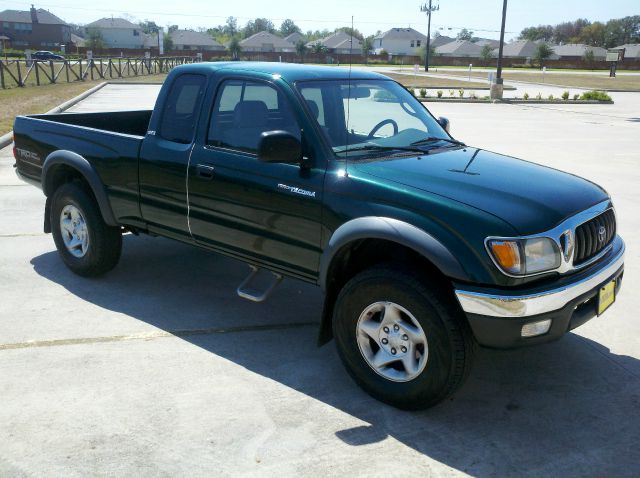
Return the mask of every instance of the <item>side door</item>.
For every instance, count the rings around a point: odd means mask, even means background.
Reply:
[[[139,164],[139,179],[141,215],[148,225],[149,230],[178,239],[191,241],[187,221],[187,191],[185,178],[189,156],[192,152],[197,122],[205,92],[207,76],[198,74],[182,74],[174,79],[163,104],[158,104],[160,118],[155,124],[156,131],[148,133],[141,148]]]
[[[303,168],[299,164],[265,163],[258,160],[257,149],[261,133],[265,131],[287,130],[301,139],[303,126],[308,119],[291,104],[295,99],[289,87],[272,82],[238,78],[225,80],[218,86],[205,137],[194,149],[190,162],[188,178],[189,196],[189,219],[191,232],[196,242],[302,277],[316,279],[320,255],[322,189],[325,171],[324,159],[317,155],[313,168]],[[303,138],[303,147],[309,155],[315,154],[311,138]]]

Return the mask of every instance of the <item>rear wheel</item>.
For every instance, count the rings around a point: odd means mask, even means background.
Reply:
[[[470,369],[474,345],[469,327],[456,304],[436,287],[429,287],[424,278],[400,265],[388,264],[369,269],[357,275],[344,286],[337,299],[333,321],[334,335],[339,353],[347,370],[357,383],[374,398],[403,409],[418,409],[430,407],[452,395],[463,383]]]
[[[83,276],[97,276],[105,273],[113,268],[118,263],[122,246],[121,228],[108,226],[103,219],[98,206],[92,195],[80,183],[65,183],[56,190],[52,198],[51,217],[52,232],[57,249],[65,265],[74,272]]]

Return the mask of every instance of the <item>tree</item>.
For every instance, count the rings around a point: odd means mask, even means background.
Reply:
[[[586,26],[582,29],[578,35],[578,42],[586,44],[593,46],[599,46],[601,47],[605,45],[605,34],[606,28],[604,24],[600,22],[595,22],[591,24]]]
[[[285,37],[291,34],[296,33],[301,33],[301,29],[290,19],[285,19],[282,23],[279,31],[281,35],[281,36]]]
[[[165,52],[173,50],[174,46],[174,44],[170,34],[168,33],[164,33],[163,38],[163,47]]]
[[[256,18],[255,20],[247,22],[247,23],[243,29],[243,37],[246,38],[251,36],[257,33],[262,31],[266,31],[270,33],[275,33],[275,28],[273,23],[269,19],[263,18]]]
[[[459,40],[465,40],[470,41],[473,37],[474,32],[467,29],[468,28],[463,28],[457,35],[456,39]]]
[[[551,25],[540,25],[536,27],[528,27],[523,29],[520,34],[519,37],[520,40],[525,40],[538,41],[536,40],[550,41],[553,37],[554,31],[554,27]]]
[[[238,60],[240,54],[242,50],[242,46],[240,44],[240,40],[237,36],[233,36],[229,42],[227,47],[231,54],[233,60]]]
[[[178,30],[179,28],[179,26],[177,25],[171,25],[167,27],[167,29],[168,33],[172,33]]]
[[[583,60],[587,66],[591,69],[593,69],[595,62],[595,54],[593,50],[591,49],[587,49],[589,50],[586,50],[583,56]]]
[[[218,27],[221,32],[222,33],[230,37],[234,37],[238,32],[237,19],[231,16],[226,19],[225,25],[221,27]]]
[[[350,27],[340,27],[335,30],[335,32],[343,32],[358,39],[362,41],[364,38],[363,34],[357,29],[353,29]]]
[[[303,62],[304,64],[304,57],[308,49],[308,48],[303,40],[298,40],[295,45],[296,51],[300,58],[302,64]]]
[[[550,46],[545,43],[540,43],[536,48],[534,56],[540,67],[542,69],[546,60],[554,53]]]
[[[328,48],[323,44],[321,42],[317,42],[313,44],[312,43],[311,49],[313,53],[318,54],[324,54],[328,52]]]
[[[369,36],[365,38],[364,38],[362,42],[362,47],[363,55],[365,60],[365,64],[368,64],[368,58],[373,49],[374,45],[374,38],[373,36]]]
[[[481,58],[483,61],[488,62],[493,58],[493,49],[490,45],[486,44],[488,45],[484,45],[482,49],[480,54]]]
[[[100,30],[92,28],[87,29],[87,35],[85,41],[86,49],[98,51],[104,49],[104,42],[102,34]]]
[[[149,20],[143,20],[145,21],[139,23],[139,25],[141,29],[145,34],[149,34],[158,32],[160,27],[154,22]]]

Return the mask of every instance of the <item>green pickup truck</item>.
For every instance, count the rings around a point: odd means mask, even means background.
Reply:
[[[319,285],[325,297],[320,323],[319,344],[335,339],[339,354],[353,379],[374,397],[398,407],[410,409],[430,407],[456,392],[469,372],[475,345],[508,348],[552,341],[603,312],[614,302],[622,281],[625,245],[616,231],[616,217],[610,197],[600,186],[570,174],[477,148],[451,138],[447,119],[436,119],[408,90],[381,74],[346,69],[275,63],[220,62],[180,66],[168,75],[153,111],[28,116],[15,118],[14,152],[18,176],[41,187],[47,197],[43,230],[51,232],[62,260],[73,271],[84,276],[102,275],[118,264],[124,232],[156,234],[237,258],[251,267],[237,294],[254,301],[265,300],[284,276]],[[268,286],[259,288],[257,274],[270,277]]]

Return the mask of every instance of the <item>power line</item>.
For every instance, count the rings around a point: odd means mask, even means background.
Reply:
[[[177,12],[173,12],[130,10],[120,10],[121,13],[133,14],[149,16],[163,16],[193,18],[212,18],[225,20],[230,16],[226,15],[209,15],[200,13],[192,14]],[[321,23],[348,24],[349,19],[321,19],[317,18],[311,19],[294,19],[290,18],[269,18],[269,20],[279,22],[290,19],[297,23]],[[95,8],[86,8],[73,6],[54,4],[45,4],[39,3],[39,6],[44,7],[78,11],[104,12],[112,14],[115,9]],[[458,30],[465,28],[475,32],[492,33],[499,33],[500,30],[478,28],[470,26],[453,26],[441,24],[434,24],[433,26],[439,29]],[[408,20],[385,21],[371,20],[358,20],[358,24],[393,25],[395,26],[416,23],[415,18]],[[239,20],[253,20],[257,17],[251,17],[233,16]],[[23,2],[5,2],[15,5],[23,6]],[[508,33],[519,33],[509,31]]]

